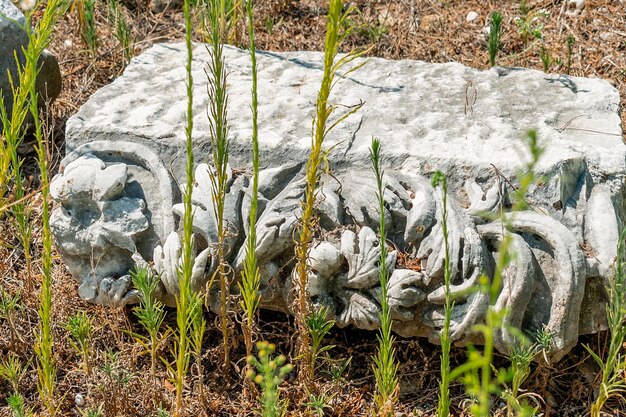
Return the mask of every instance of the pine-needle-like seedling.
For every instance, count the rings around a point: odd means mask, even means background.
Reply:
[[[95,57],[97,54],[98,42],[98,38],[96,22],[96,8],[97,0],[78,0],[84,3],[82,8],[83,14],[84,24],[80,27],[82,36],[91,54]]]
[[[251,98],[252,121],[252,165],[253,171],[251,189],[251,196],[248,229],[248,234],[246,242],[246,254],[243,265],[241,280],[238,285],[241,296],[240,306],[243,312],[242,331],[246,348],[246,357],[251,356],[255,316],[259,306],[261,298],[259,291],[261,278],[256,253],[257,238],[258,194],[259,172],[260,168],[258,136],[258,114],[257,69],[254,24],[253,12],[254,6],[251,0],[246,2],[246,8],[248,23],[249,46],[251,62],[252,82]]]
[[[200,294],[196,292],[192,292],[192,310],[191,329],[190,336],[192,348],[194,354],[198,381],[198,396],[202,404],[204,401],[204,375],[202,361],[202,345],[204,338],[207,323],[204,317],[203,310],[203,300]]]
[[[227,117],[227,103],[228,99],[226,79],[227,73],[224,60],[223,45],[227,32],[227,19],[224,1],[214,1],[209,9],[210,37],[209,54],[211,58],[208,73],[209,118],[210,136],[212,147],[213,168],[210,173],[213,196],[212,200],[217,229],[216,256],[218,261],[218,265],[216,273],[219,280],[220,306],[220,325],[223,339],[224,365],[226,369],[230,369],[230,320],[228,314],[231,302],[230,291],[231,272],[226,259],[226,250],[225,243],[229,231],[224,216],[226,194],[228,190],[230,177],[228,128]]]
[[[19,390],[19,383],[25,374],[25,369],[22,363],[19,359],[15,354],[11,353],[5,358],[0,363],[0,378],[5,379],[11,386],[13,392],[18,394]]]
[[[488,43],[489,57],[489,62],[491,67],[496,66],[496,60],[497,54],[501,46],[502,25],[503,19],[503,15],[497,11],[491,12],[490,19],[491,17],[490,26]]]
[[[444,273],[445,298],[444,307],[444,324],[440,335],[441,353],[441,366],[440,371],[441,375],[439,397],[437,412],[438,417],[449,417],[450,401],[449,387],[451,382],[450,375],[450,352],[451,348],[450,331],[451,318],[453,303],[450,291],[451,277],[451,271],[447,217],[447,180],[445,174],[440,171],[436,171],[431,178],[431,183],[433,187],[442,186],[443,209],[442,228],[443,233],[445,250]]]
[[[183,191],[183,201],[184,211],[182,220],[183,230],[181,260],[178,276],[178,293],[176,297],[176,309],[177,335],[174,349],[175,363],[174,382],[176,394],[176,399],[174,405],[174,417],[181,417],[183,408],[183,390],[189,365],[190,341],[190,334],[193,323],[193,296],[191,286],[191,279],[194,265],[193,252],[193,218],[192,195],[194,183],[194,160],[192,135],[193,131],[193,79],[192,68],[193,58],[191,0],[184,0],[183,7],[185,26],[185,41],[187,53],[185,68],[187,77],[186,82],[187,108],[185,133],[186,141],[186,185]]]
[[[16,392],[7,398],[7,403],[9,407],[13,414],[13,417],[31,417],[33,414],[32,409],[25,405],[24,400],[22,396]]]
[[[614,397],[623,399],[626,392],[626,382],[625,378],[626,368],[626,357],[622,350],[626,341],[626,272],[625,268],[626,256],[626,248],[624,242],[626,238],[626,228],[620,235],[617,252],[617,257],[613,273],[608,282],[608,302],[606,308],[606,314],[610,337],[608,352],[603,359],[588,346],[584,346],[600,367],[601,378],[597,396],[591,407],[590,417],[599,417],[607,401]]]
[[[14,348],[21,339],[17,330],[15,323],[15,314],[21,305],[19,296],[10,294],[0,287],[0,317],[4,317],[8,324],[10,335],[10,347]]]
[[[542,62],[543,67],[543,71],[547,73],[549,70],[553,62],[553,59],[550,51],[548,47],[544,44],[542,44],[540,48],[540,58]]]
[[[38,312],[40,321],[37,330],[34,349],[37,357],[38,383],[38,390],[49,417],[56,413],[57,402],[55,398],[55,370],[53,354],[52,313],[52,239],[49,221],[49,206],[48,145],[39,114],[40,95],[37,89],[36,77],[39,71],[39,60],[44,50],[50,43],[56,23],[66,12],[70,4],[69,0],[49,0],[39,18],[35,27],[31,28],[31,12],[27,12],[25,24],[23,28],[28,37],[28,44],[24,51],[24,61],[23,65],[18,61],[18,71],[11,79],[13,83],[13,105],[10,117],[2,101],[0,103],[3,125],[2,135],[4,139],[0,148],[0,182],[7,181],[0,184],[0,200],[5,204],[4,193],[9,180],[14,179],[11,175],[11,163],[16,160],[12,152],[17,152],[17,148],[23,137],[24,122],[29,113],[32,119],[32,129],[36,142],[36,154],[41,177],[41,188],[42,224],[41,239],[43,247],[41,264],[42,270],[42,282],[39,296],[40,304]]]
[[[332,349],[335,345],[330,345],[322,346],[323,340],[334,325],[335,321],[328,318],[329,314],[328,308],[324,307],[317,309],[313,309],[310,315],[305,319],[311,340],[311,368],[314,374],[315,373],[317,361],[323,353]]]
[[[109,0],[108,6],[109,20],[113,29],[113,35],[122,49],[126,64],[130,61],[133,55],[133,40],[131,27],[126,16],[122,10],[117,0]]]
[[[322,79],[316,102],[316,113],[313,123],[311,147],[306,165],[306,184],[298,237],[295,250],[296,264],[295,268],[296,276],[294,286],[297,290],[296,299],[294,305],[298,335],[298,355],[300,359],[299,378],[307,385],[312,379],[310,339],[306,323],[306,318],[311,312],[310,301],[308,291],[308,280],[309,270],[308,261],[310,248],[316,226],[315,205],[321,164],[325,157],[323,150],[323,143],[329,132],[339,123],[359,109],[362,105],[357,105],[329,126],[329,119],[336,107],[329,103],[330,94],[338,71],[362,54],[353,51],[336,60],[340,44],[352,30],[348,17],[352,13],[353,8],[343,11],[343,0],[330,0],[325,41],[324,66]],[[344,73],[344,76],[361,67],[363,63],[352,67]]]
[[[100,408],[92,409],[88,409],[84,411],[81,413],[81,417],[103,417],[104,415],[102,408],[102,406],[98,407]]]
[[[284,400],[280,399],[278,387],[292,370],[292,364],[285,364],[286,359],[283,354],[273,359],[273,354],[275,350],[274,344],[264,341],[256,343],[257,357],[251,356],[247,356],[247,362],[250,367],[247,372],[247,377],[258,385],[261,390],[261,407],[260,412],[263,417],[281,417],[285,415],[287,405]]]
[[[489,305],[485,314],[485,323],[473,326],[473,330],[481,334],[484,342],[482,353],[470,346],[468,350],[468,361],[452,371],[450,375],[451,381],[460,376],[468,394],[474,397],[476,401],[470,408],[470,413],[475,417],[490,417],[491,396],[495,394],[501,394],[501,387],[506,381],[511,372],[498,371],[498,379],[493,378],[494,337],[495,329],[502,327],[506,311],[504,309],[496,310],[496,304],[502,285],[504,271],[509,265],[513,256],[511,252],[512,240],[510,229],[512,219],[504,216],[502,211],[502,221],[505,232],[501,239],[492,280],[484,275],[480,278],[478,290],[489,296]],[[531,158],[518,176],[519,188],[514,192],[513,212],[524,210],[527,206],[525,196],[530,187],[535,181],[535,168],[544,149],[539,145],[537,133],[534,129],[527,133],[529,151]]]
[[[573,53],[573,49],[575,42],[575,38],[571,33],[567,38],[566,42],[567,46],[567,55],[566,74],[571,74],[571,70]]]
[[[378,139],[372,139],[370,151],[370,157],[377,184],[377,197],[379,213],[379,224],[380,270],[379,274],[381,290],[380,299],[380,317],[381,325],[378,337],[378,349],[377,354],[374,358],[374,365],[373,369],[377,384],[377,391],[375,398],[378,415],[385,417],[393,416],[395,405],[398,399],[399,389],[399,381],[397,375],[398,367],[394,345],[395,339],[392,333],[392,324],[391,311],[388,300],[389,278],[389,272],[387,266],[387,260],[388,254],[386,238],[385,207],[384,195],[383,172],[380,166],[380,143]]]
[[[130,272],[134,287],[139,291],[141,298],[139,305],[133,309],[140,323],[148,333],[149,341],[149,348],[151,360],[151,373],[154,380],[156,380],[157,351],[161,340],[160,332],[163,321],[165,317],[165,311],[163,303],[156,299],[155,293],[160,281],[158,276],[154,276],[149,268],[145,267],[138,267]]]
[[[82,311],[69,317],[63,327],[69,332],[71,337],[70,342],[71,344],[82,358],[84,369],[86,374],[91,375],[90,343],[93,333],[93,323],[90,317],[83,311]]]
[[[521,336],[518,341],[511,347],[508,356],[510,363],[510,373],[511,377],[510,385],[510,389],[506,390],[504,397],[507,403],[507,416],[512,417],[525,415],[533,409],[527,405],[523,398],[520,394],[522,385],[530,374],[530,366],[533,360],[541,349],[537,343],[531,343]]]

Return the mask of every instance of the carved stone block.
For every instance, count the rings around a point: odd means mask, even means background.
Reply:
[[[554,335],[551,357],[557,361],[575,345],[579,335],[604,328],[605,283],[611,273],[624,212],[624,181],[626,149],[622,141],[617,91],[605,81],[546,74],[531,70],[495,68],[484,72],[457,65],[371,59],[360,69],[339,80],[331,100],[348,107],[365,101],[363,108],[332,131],[327,140],[331,175],[322,174],[318,199],[319,230],[310,255],[309,293],[315,306],[327,307],[339,326],[376,329],[380,310],[378,220],[374,175],[370,169],[368,149],[372,136],[382,139],[389,254],[386,264],[391,272],[388,293],[396,332],[403,336],[422,336],[436,342],[443,322],[444,287],[443,200],[441,190],[430,187],[429,175],[437,169],[446,172],[449,182],[448,219],[455,302],[451,333],[457,344],[481,342],[471,327],[482,321],[489,302],[487,295],[471,290],[483,275],[491,278],[503,229],[501,213],[511,225],[512,245],[517,255],[505,271],[496,307],[505,311],[504,324],[495,334],[496,347],[505,353],[512,343],[511,326],[531,334],[543,328]],[[135,263],[148,263],[161,276],[161,298],[171,305],[178,290],[177,268],[180,262],[184,145],[185,101],[184,44],[157,45],[133,60],[123,76],[97,92],[67,123],[67,156],[50,189],[57,202],[52,223],[58,247],[70,271],[80,283],[80,296],[91,302],[119,305],[137,301],[127,273]],[[263,53],[259,53],[259,116],[261,156],[260,205],[256,246],[262,273],[262,306],[291,312],[294,241],[304,192],[302,169],[310,145],[311,123],[322,66],[320,52]],[[228,258],[238,278],[245,253],[250,192],[250,65],[248,52],[225,47],[229,87],[230,158],[233,168],[226,204]],[[212,203],[205,67],[209,58],[204,45],[196,45],[194,67],[196,172],[193,195],[195,242],[193,288],[202,292],[217,266],[213,255],[217,233]],[[525,131],[535,127],[545,152],[537,168],[541,180],[529,190],[527,211],[510,212],[510,194],[517,185],[515,173],[524,169],[528,156],[524,143]],[[209,288],[209,304],[217,309],[217,288]]]

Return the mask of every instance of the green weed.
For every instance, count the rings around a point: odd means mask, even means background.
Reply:
[[[10,409],[13,414],[13,417],[31,417],[33,414],[33,410],[25,405],[23,397],[19,393],[14,393],[7,398],[7,403]]]
[[[81,0],[84,4],[83,8],[84,16],[84,25],[81,26],[81,34],[89,50],[94,58],[97,54],[98,42],[98,37],[95,17],[97,0]]]
[[[198,397],[202,403],[204,400],[204,377],[202,361],[202,346],[206,329],[207,323],[204,317],[203,310],[203,299],[199,293],[193,292],[191,329],[191,344],[195,358],[198,382]]]
[[[542,31],[544,27],[543,21],[548,17],[547,11],[543,9],[537,10],[531,10],[526,1],[522,0],[520,3],[520,12],[521,16],[516,17],[514,20],[521,38],[524,48],[527,47],[530,39],[543,39],[543,35]]]
[[[134,287],[139,291],[141,298],[139,305],[134,308],[134,312],[140,323],[148,333],[149,341],[148,339],[151,362],[151,372],[153,379],[156,379],[157,350],[159,345],[163,338],[160,334],[161,327],[166,314],[163,303],[156,299],[155,293],[160,281],[158,277],[153,275],[150,269],[146,267],[138,267],[130,272]]]
[[[606,314],[610,337],[609,347],[606,355],[603,359],[585,344],[585,347],[600,368],[601,378],[599,389],[595,401],[591,407],[590,413],[591,417],[600,417],[602,410],[609,399],[613,397],[623,398],[626,391],[626,381],[623,376],[626,369],[626,357],[622,352],[626,338],[626,327],[624,323],[626,319],[626,272],[624,268],[626,257],[624,241],[626,237],[626,229],[620,235],[614,272],[608,281],[608,302],[606,308]]]
[[[447,221],[447,180],[445,175],[440,171],[436,171],[431,178],[431,183],[433,187],[442,186],[443,202],[443,216],[442,225],[445,249],[444,277],[445,293],[444,316],[444,325],[440,336],[441,350],[441,376],[439,396],[437,411],[438,417],[448,417],[450,406],[449,386],[451,381],[450,376],[450,358],[451,342],[449,334],[453,304],[450,293],[451,275],[451,269],[449,251],[449,245]]]
[[[119,357],[120,353],[107,349],[104,359],[104,363],[100,370],[104,373],[105,377],[97,388],[106,396],[107,400],[103,403],[104,407],[104,415],[119,415],[130,408],[130,401],[128,388],[134,377],[132,373],[119,363]]]
[[[328,308],[323,307],[318,309],[313,309],[311,313],[306,318],[306,323],[311,342],[311,368],[314,374],[315,373],[317,361],[324,352],[327,352],[333,348],[333,345],[322,346],[323,340],[334,325],[335,321],[331,319],[328,319]]]
[[[109,20],[113,29],[113,35],[118,42],[122,49],[126,64],[130,61],[133,55],[133,45],[132,30],[127,18],[117,0],[109,0],[108,6],[109,14]]]
[[[551,53],[549,49],[546,45],[542,44],[540,48],[540,58],[542,62],[543,67],[543,71],[547,73],[549,70],[554,61],[552,57]]]
[[[19,392],[19,383],[25,374],[26,370],[21,362],[15,354],[11,353],[4,358],[0,364],[0,378],[5,379],[11,386],[13,392],[15,393]]]
[[[313,413],[316,417],[324,417],[327,410],[331,412],[333,411],[333,409],[329,402],[332,398],[332,394],[330,397],[327,393],[321,393],[316,395],[312,393],[309,393],[309,401],[304,404],[304,406],[308,407]]]
[[[386,238],[385,210],[383,172],[380,166],[380,143],[378,139],[372,139],[370,151],[370,157],[377,184],[377,195],[379,215],[380,279],[381,292],[380,299],[381,310],[380,315],[381,327],[378,336],[378,349],[377,354],[374,358],[374,365],[373,369],[377,384],[377,393],[375,397],[379,415],[385,417],[394,416],[394,409],[399,393],[398,365],[394,345],[395,339],[392,334],[392,325],[391,312],[388,300],[389,272],[387,268],[387,258],[388,254]]]
[[[22,340],[16,327],[15,322],[15,315],[17,311],[21,306],[20,301],[20,297],[17,295],[11,295],[0,287],[0,313],[2,317],[4,317],[8,324],[10,335],[10,347],[14,349],[21,340]]]
[[[257,342],[256,348],[258,357],[250,356],[246,359],[251,368],[247,371],[247,377],[258,385],[261,390],[261,407],[260,412],[263,417],[281,417],[285,415],[287,406],[286,402],[280,399],[278,387],[292,370],[292,364],[285,364],[286,360],[285,356],[280,355],[274,359],[272,356],[275,350],[275,346],[267,341]]]
[[[83,364],[87,375],[91,375],[90,343],[93,333],[93,323],[91,318],[83,311],[82,311],[69,317],[64,325],[64,327],[71,335],[70,343],[82,358]]]
[[[4,144],[7,144],[10,153],[17,151],[16,145],[20,143],[23,137],[23,124],[29,112],[33,120],[32,129],[36,142],[37,161],[41,176],[42,214],[42,226],[41,239],[43,247],[41,264],[42,272],[42,282],[39,296],[40,304],[38,312],[40,320],[37,330],[34,349],[37,357],[38,383],[38,391],[49,416],[55,416],[57,404],[55,397],[55,371],[53,352],[53,341],[51,311],[52,297],[52,239],[49,221],[49,205],[48,146],[39,114],[39,102],[40,96],[37,90],[36,79],[38,72],[38,64],[40,56],[51,41],[54,28],[59,19],[65,14],[70,5],[68,0],[49,0],[34,29],[31,29],[31,12],[26,12],[26,21],[24,29],[28,36],[29,42],[24,51],[25,61],[23,66],[18,64],[17,85],[13,85],[14,102],[10,119],[4,107],[4,102],[0,103],[2,110]],[[8,161],[14,160],[15,155],[9,155]],[[0,172],[6,167],[0,163]],[[1,158],[4,162],[4,154]]]
[[[484,342],[482,354],[471,345],[468,349],[468,361],[452,371],[450,376],[452,380],[460,376],[466,388],[466,392],[477,400],[470,408],[470,413],[476,417],[490,417],[491,396],[501,394],[501,388],[511,377],[511,370],[501,370],[496,372],[497,378],[493,378],[494,334],[494,329],[502,326],[505,310],[496,311],[495,306],[502,284],[504,270],[510,263],[512,257],[511,248],[512,237],[510,233],[504,233],[498,249],[498,253],[493,277],[491,281],[484,275],[480,278],[478,290],[488,295],[490,302],[485,315],[485,324],[474,325],[474,330],[482,335]],[[526,208],[527,204],[524,198],[529,188],[535,180],[535,168],[543,150],[539,145],[536,130],[530,130],[527,136],[531,158],[519,175],[518,180],[520,185],[514,194],[513,212]],[[505,230],[510,229],[510,220],[506,220],[502,214],[502,220]]]
[[[224,367],[230,370],[230,321],[228,315],[230,303],[230,269],[226,259],[226,251],[225,244],[228,232],[224,216],[225,202],[230,174],[229,169],[229,147],[227,113],[227,73],[224,62],[223,44],[227,34],[227,27],[228,23],[227,14],[229,9],[225,9],[225,1],[211,3],[209,18],[210,41],[209,52],[211,58],[208,71],[209,83],[208,91],[209,99],[209,118],[210,136],[212,147],[213,168],[210,173],[213,196],[212,202],[217,226],[216,256],[218,260],[216,275],[219,279],[220,309],[219,315],[223,341]]]
[[[535,411],[528,407],[520,393],[522,385],[530,374],[530,365],[540,349],[540,345],[528,342],[525,338],[521,338],[518,342],[512,346],[508,355],[510,363],[510,388],[505,391],[504,395],[507,405],[507,416],[512,417],[519,416],[530,411]]]
[[[252,111],[252,153],[251,157],[253,169],[252,184],[246,254],[241,280],[238,285],[241,296],[240,306],[243,312],[244,318],[242,325],[242,330],[246,347],[246,356],[250,356],[252,352],[252,343],[254,327],[254,320],[261,298],[259,293],[260,281],[260,275],[256,253],[257,238],[258,194],[259,172],[260,168],[258,136],[258,114],[257,71],[255,39],[253,14],[254,8],[252,1],[246,1],[246,7],[248,22],[248,34],[250,42],[249,46],[252,72],[252,89],[251,93],[252,99],[251,107]]]
[[[489,62],[491,67],[496,66],[496,60],[497,54],[501,46],[502,25],[503,19],[503,15],[497,11],[493,11],[490,16],[490,26],[488,46],[489,54]]]
[[[192,73],[193,51],[192,37],[193,29],[191,10],[191,0],[184,0],[183,9],[185,25],[185,41],[187,52],[185,68],[187,78],[186,85],[187,104],[185,133],[186,137],[186,184],[183,194],[184,212],[182,222],[183,226],[182,249],[182,257],[178,277],[179,291],[176,298],[176,319],[178,331],[174,350],[175,358],[175,368],[174,384],[176,392],[176,399],[174,405],[174,417],[181,417],[183,408],[183,389],[189,365],[190,340],[189,336],[193,323],[193,297],[191,287],[191,280],[194,262],[193,255],[193,217],[192,196],[194,181],[194,162],[192,134],[193,130],[193,77]]]
[[[570,34],[567,38],[566,43],[567,47],[566,74],[571,74],[571,69],[573,53],[573,49],[575,42],[575,38],[574,36]]]
[[[104,415],[103,411],[102,406],[101,406],[96,409],[88,409],[82,412],[81,415],[83,417],[103,417]]]
[[[335,61],[338,53],[340,44],[351,31],[346,18],[352,11],[352,7],[343,12],[343,0],[330,0],[325,41],[324,69],[321,83],[316,102],[316,115],[314,119],[310,153],[306,165],[306,187],[300,222],[300,228],[295,250],[296,264],[295,268],[297,280],[294,286],[298,290],[294,307],[298,332],[298,354],[300,358],[300,379],[307,385],[312,378],[311,357],[309,334],[306,323],[306,318],[310,313],[310,302],[307,289],[309,268],[308,261],[310,246],[313,238],[316,221],[314,211],[320,167],[325,155],[322,148],[324,140],[332,128],[361,107],[357,105],[331,125],[326,124],[336,107],[329,103],[329,97],[337,72],[361,54],[351,52]],[[357,69],[359,65],[347,71],[345,75]]]

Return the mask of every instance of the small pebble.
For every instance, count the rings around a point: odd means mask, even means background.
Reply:
[[[83,407],[85,404],[85,400],[82,394],[78,393],[75,396],[75,402],[76,406],[81,407]]]
[[[613,36],[613,33],[609,32],[601,32],[599,35],[600,39],[604,41],[608,41],[612,40]]]
[[[569,0],[566,5],[566,14],[571,15],[580,15],[585,7],[585,0]]]
[[[468,22],[472,22],[478,18],[479,16],[479,14],[478,13],[474,11],[471,11],[467,14],[466,18],[467,23]]]
[[[34,8],[36,4],[36,0],[24,0],[20,2],[20,8],[24,11],[28,11]]]
[[[69,48],[73,47],[73,43],[71,39],[66,39],[64,42],[64,46],[67,48]]]

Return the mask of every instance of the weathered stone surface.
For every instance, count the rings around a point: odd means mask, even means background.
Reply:
[[[389,249],[387,265],[391,273],[389,295],[396,332],[404,336],[423,336],[437,342],[442,323],[444,251],[442,191],[431,187],[428,176],[437,169],[447,173],[450,184],[447,215],[455,304],[450,335],[459,344],[481,341],[471,328],[482,320],[489,302],[488,295],[470,290],[483,275],[492,276],[503,229],[498,214],[504,210],[517,256],[505,272],[496,308],[505,311],[504,325],[496,331],[496,346],[504,352],[515,342],[508,326],[518,327],[530,334],[544,328],[554,335],[551,357],[556,360],[574,346],[579,335],[603,328],[604,284],[609,277],[616,253],[617,236],[624,217],[624,183],[626,151],[621,134],[618,92],[605,81],[554,75],[529,70],[497,68],[482,72],[456,64],[430,64],[414,61],[388,61],[375,58],[337,83],[332,100],[349,107],[364,101],[365,105],[328,136],[332,174],[321,176],[318,206],[320,232],[311,251],[309,292],[316,307],[327,307],[339,325],[371,329],[377,327],[380,298],[377,230],[379,216],[368,150],[372,135],[382,139]],[[171,304],[178,289],[177,271],[181,250],[180,218],[185,211],[180,202],[184,162],[185,81],[182,44],[158,45],[135,59],[121,78],[96,93],[68,123],[67,138],[68,155],[52,189],[59,203],[53,224],[60,251],[81,285],[81,297],[98,303],[122,304],[135,299],[127,278],[129,265],[150,261],[162,280],[162,299]],[[307,156],[316,93],[321,76],[321,53],[272,53],[259,53],[259,119],[262,162],[260,208],[256,246],[262,273],[263,306],[290,312],[294,287],[290,278],[296,232],[304,189],[301,168]],[[229,74],[230,161],[234,169],[227,196],[228,256],[235,271],[240,271],[245,253],[249,199],[249,170],[250,126],[250,65],[247,51],[225,48]],[[196,253],[193,288],[203,289],[217,266],[213,255],[216,230],[211,203],[210,166],[198,164],[193,196]],[[545,152],[537,168],[542,180],[528,194],[529,210],[510,212],[510,194],[516,186],[515,171],[524,168],[528,157],[523,138],[528,128],[536,128]],[[195,145],[198,161],[210,163],[204,45],[195,47]],[[218,307],[216,288],[209,290],[209,305]],[[84,235],[94,236],[94,244],[87,244]]]
[[[10,115],[12,107],[12,94],[11,85],[7,72],[8,70],[16,83],[17,81],[17,67],[14,53],[17,53],[20,62],[24,62],[23,52],[22,48],[26,47],[28,43],[27,35],[21,27],[25,24],[25,17],[17,7],[9,0],[0,0],[0,92],[4,97],[5,104]],[[43,52],[39,64],[41,69],[37,79],[37,89],[43,102],[52,101],[61,93],[61,72],[56,58],[48,51]]]

